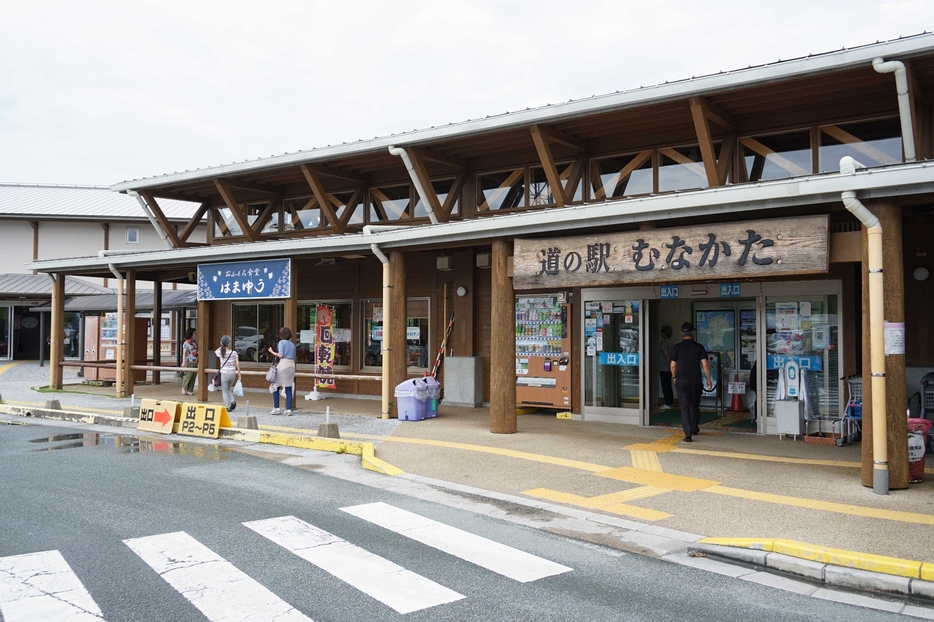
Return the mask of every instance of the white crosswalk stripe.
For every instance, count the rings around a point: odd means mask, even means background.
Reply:
[[[234,621],[307,622],[311,620],[263,586],[186,533],[177,532],[125,540],[127,545],[165,580],[203,613],[208,620],[230,622]]]
[[[55,550],[0,558],[0,611],[5,622],[100,622],[104,619],[101,611],[80,580],[60,553]]]
[[[400,613],[407,613],[463,599],[462,595],[352,544],[334,535],[313,526],[293,516],[242,523],[244,525]]]
[[[520,582],[527,582],[571,571],[571,568],[513,548],[385,503],[380,502],[341,508],[345,512],[436,549]]]

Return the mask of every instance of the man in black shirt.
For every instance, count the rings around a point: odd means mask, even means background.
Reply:
[[[711,391],[713,387],[706,349],[695,341],[693,335],[696,328],[689,322],[685,322],[681,328],[683,340],[671,348],[669,356],[672,377],[675,383],[681,410],[681,421],[685,436],[683,440],[692,443],[692,436],[699,433],[700,414],[699,409],[703,387],[701,369],[706,377],[706,388]]]

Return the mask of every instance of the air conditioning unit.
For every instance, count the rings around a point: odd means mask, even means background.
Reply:
[[[491,268],[491,253],[487,252],[481,252],[476,254],[476,268],[487,269]]]
[[[436,259],[436,264],[437,270],[449,272],[454,270],[454,259],[453,255],[439,255]]]

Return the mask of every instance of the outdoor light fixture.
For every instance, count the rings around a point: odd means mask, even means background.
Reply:
[[[913,272],[913,277],[919,281],[923,281],[927,279],[930,275],[929,270],[925,267],[922,266],[917,268]]]
[[[457,296],[462,297],[466,296],[467,292],[466,288],[462,286],[456,289],[456,292]]]

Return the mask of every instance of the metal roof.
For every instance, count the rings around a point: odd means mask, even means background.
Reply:
[[[52,290],[52,282],[47,274],[0,274],[0,296],[21,296],[25,297],[46,296],[51,296]],[[65,281],[65,294],[71,296],[82,296],[112,293],[113,290],[87,282],[79,278],[68,276]]]
[[[774,63],[686,79],[534,108],[403,133],[300,151],[224,165],[151,177],[114,184],[110,189],[119,192],[227,176],[384,150],[391,146],[405,146],[429,144],[435,141],[542,123],[552,123],[581,116],[710,94],[740,87],[796,78],[867,65],[876,57],[891,59],[906,58],[934,52],[934,34],[925,32],[917,35],[793,59],[780,60]]]
[[[751,211],[833,203],[840,204],[842,191],[854,191],[862,199],[934,193],[934,163],[921,162],[859,170],[852,174],[834,173],[632,198],[558,208],[511,213],[500,216],[386,230],[375,227],[373,232],[212,246],[204,246],[84,258],[39,260],[28,264],[28,268],[46,272],[89,270],[109,271],[111,264],[119,270],[193,265],[213,261],[231,261],[298,256],[331,256],[370,251],[372,243],[384,249],[469,242],[507,236],[546,236],[551,233],[568,232],[598,226],[613,226],[686,217],[707,217]]]
[[[5,216],[101,220],[133,220],[146,221],[147,217],[135,197],[113,192],[107,187],[0,183],[0,217]],[[200,206],[196,203],[166,199],[160,199],[159,204],[168,219],[187,223]]]
[[[64,311],[69,312],[115,312],[117,308],[117,297],[115,293],[77,297],[66,299]],[[197,290],[192,289],[188,290],[163,290],[162,307],[163,311],[186,308],[193,308],[197,306]],[[153,290],[137,290],[135,301],[137,313],[151,311],[153,307]],[[51,310],[51,304],[37,306],[30,310],[34,311],[47,311]]]

